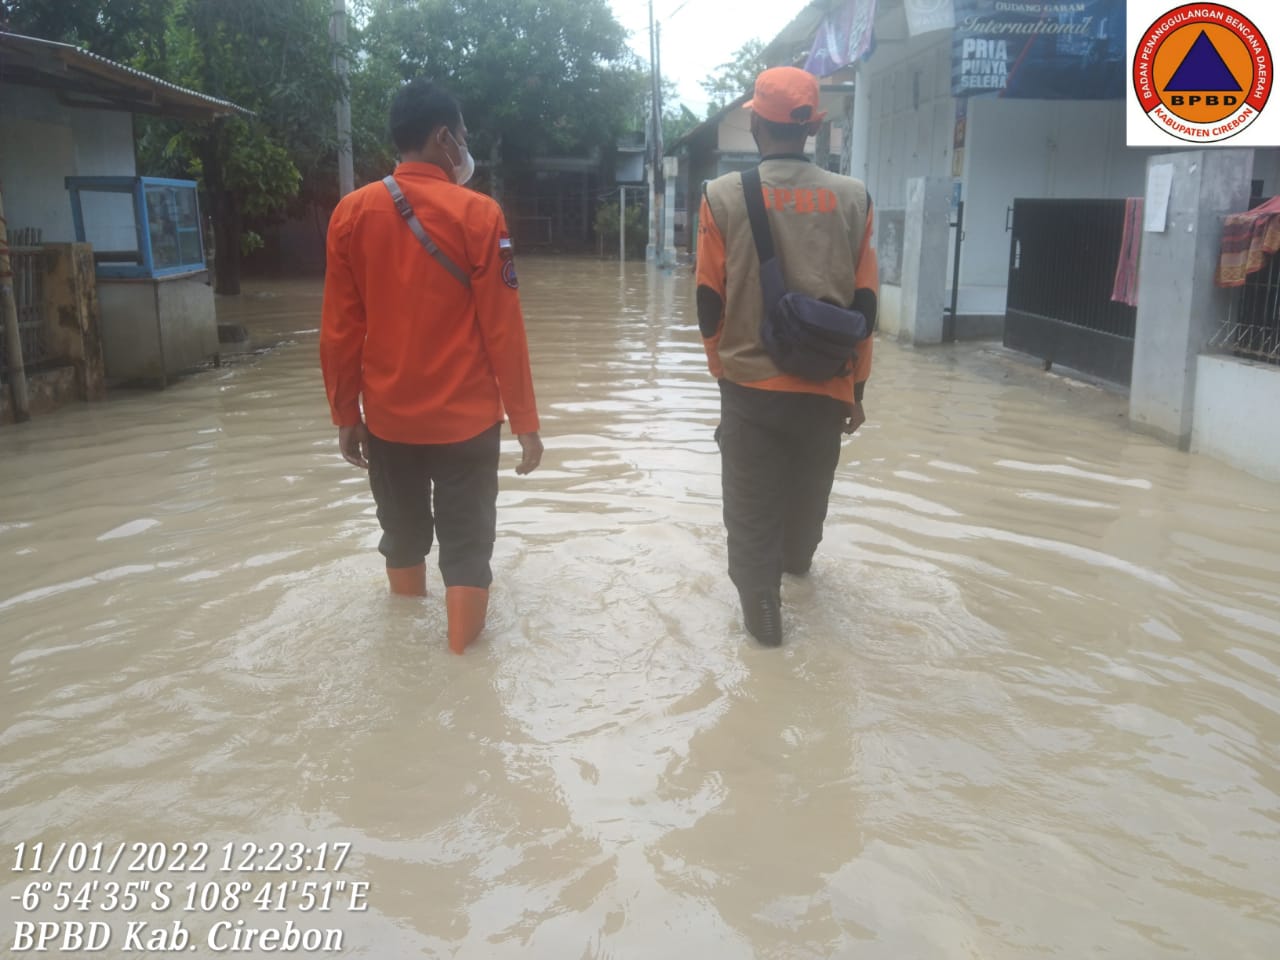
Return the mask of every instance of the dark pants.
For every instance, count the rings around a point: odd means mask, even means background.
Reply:
[[[722,420],[716,434],[722,457],[723,512],[728,538],[729,575],[740,591],[779,593],[782,569],[806,568],[821,540],[847,412],[844,404],[825,396],[755,389],[721,380]]]
[[[470,440],[450,444],[418,445],[397,443],[370,436],[369,446],[370,482],[383,535],[378,547],[390,568],[411,567],[423,562],[433,543],[433,536],[438,530],[440,546],[439,566],[446,586],[488,587],[492,580],[490,564],[496,532],[497,473],[501,424],[497,424]]]

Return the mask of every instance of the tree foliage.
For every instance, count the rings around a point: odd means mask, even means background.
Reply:
[[[648,237],[648,215],[646,207],[639,203],[630,203],[626,210],[626,248],[628,259],[644,259]],[[605,251],[609,256],[619,247],[619,202],[603,203],[598,207],[594,221],[594,227]]]
[[[735,52],[731,60],[721,64],[700,84],[710,98],[707,114],[709,118],[739,97],[753,88],[755,78],[766,66],[762,57],[765,45],[760,39],[754,39],[747,42]]]
[[[138,65],[171,81],[232,102],[252,111],[252,116],[237,116],[204,123],[167,124],[146,129],[139,152],[150,168],[162,167],[201,177],[214,209],[219,292],[239,292],[239,256],[260,242],[251,224],[280,212],[299,191],[306,173],[333,166],[327,159],[337,150],[332,108],[338,89],[328,31],[329,5],[325,0],[171,0],[165,31],[165,59]]]
[[[387,79],[403,80],[420,75],[437,80],[459,96],[477,157],[500,149],[503,160],[513,165],[538,154],[578,152],[606,144],[623,127],[634,109],[636,88],[633,58],[625,46],[626,34],[604,0],[375,0],[362,40],[369,59],[363,68],[377,74],[388,102],[393,89]]]
[[[302,202],[326,205],[337,200],[335,103],[340,92],[329,29],[332,0],[0,0],[0,23],[17,32],[72,43],[180,85],[238,104],[251,113],[202,123],[143,118],[138,125],[139,168],[146,173],[200,178],[214,218],[219,292],[238,292],[240,255],[258,242],[256,228]],[[605,0],[347,0],[351,11],[348,48],[354,153],[359,181],[383,176],[394,161],[386,122],[390,100],[400,83],[418,75],[437,79],[460,97],[476,157],[500,169],[515,168],[541,153],[582,153],[608,147],[620,131],[632,128],[646,88],[624,32]]]
[[[0,26],[17,33],[79,46],[110,59],[128,63],[140,50],[151,56],[159,55],[163,48],[164,22],[173,0],[0,0]]]
[[[280,213],[298,192],[309,174],[335,170],[336,133],[332,119],[337,87],[328,30],[329,0],[1,0],[7,25],[14,31],[75,44],[175,83],[235,103],[252,113],[202,122],[179,122],[143,117],[138,124],[138,168],[147,173],[199,178],[215,221],[218,292],[238,293],[240,254],[259,242],[253,224]]]
[[[669,149],[674,143],[700,123],[702,119],[679,100],[675,83],[663,78],[661,85],[662,107],[662,129],[664,150]]]

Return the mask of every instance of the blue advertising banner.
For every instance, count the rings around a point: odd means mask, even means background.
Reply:
[[[953,33],[952,88],[955,97],[990,94],[1002,97],[1028,99],[1117,100],[1126,96],[1125,27],[1125,0],[1079,0],[1075,2],[1018,2],[1014,0],[954,0],[956,26]]]

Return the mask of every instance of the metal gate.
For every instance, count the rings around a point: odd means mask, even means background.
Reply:
[[[1244,285],[1231,291],[1229,315],[1212,336],[1208,346],[1215,351],[1246,359],[1280,366],[1280,252],[1266,257],[1263,268],[1247,276]],[[1271,199],[1254,194],[1248,206],[1252,210]]]
[[[28,228],[14,231],[10,238],[10,259],[19,333],[24,365],[28,369],[38,369],[50,359],[48,345],[44,333],[44,262],[40,231]],[[0,379],[8,382],[9,360],[3,322],[0,318]]]
[[[1110,300],[1124,237],[1125,200],[1075,200],[1017,199],[1011,209],[1010,264],[1004,340],[1005,346],[1037,357],[1049,364],[1060,364],[1104,380],[1127,386],[1131,382],[1136,307]]]

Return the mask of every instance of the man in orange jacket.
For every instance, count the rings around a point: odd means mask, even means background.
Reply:
[[[425,80],[414,80],[398,90],[390,110],[391,133],[401,160],[392,178],[359,189],[342,199],[330,220],[320,346],[323,375],[342,454],[351,464],[367,469],[383,535],[380,544],[393,594],[426,595],[425,560],[438,533],[451,650],[460,654],[483,629],[492,575],[490,564],[496,532],[497,466],[504,409],[523,451],[516,473],[526,475],[538,467],[543,450],[510,238],[498,203],[464,186],[474,169],[459,103],[448,93]]]

